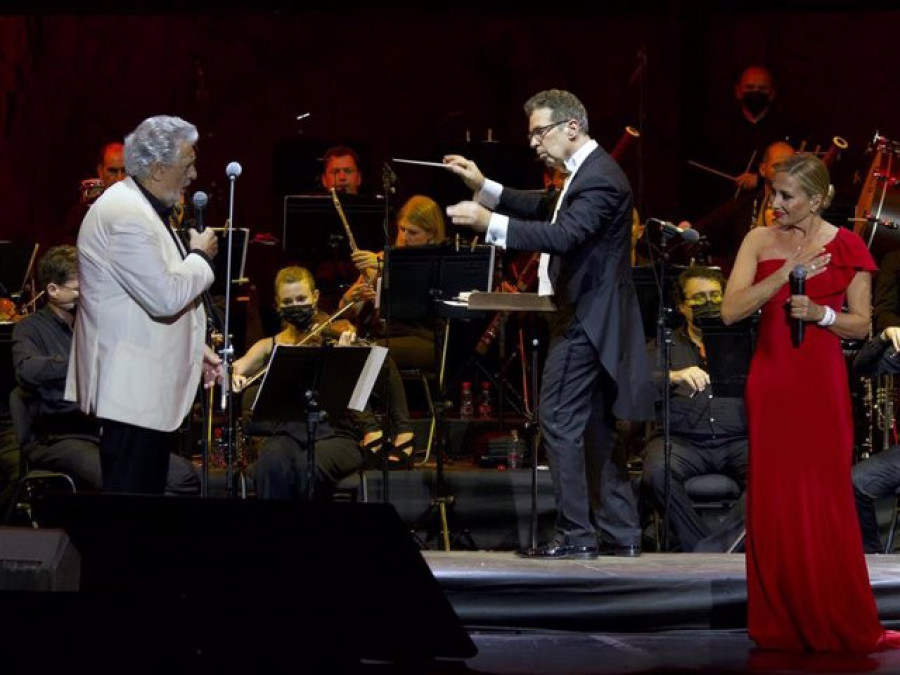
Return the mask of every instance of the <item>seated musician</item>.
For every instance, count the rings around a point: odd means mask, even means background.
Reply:
[[[863,546],[866,553],[879,553],[884,550],[875,508],[875,502],[881,498],[893,495],[900,486],[900,445],[895,444],[872,455],[853,466],[852,476],[858,516],[862,534]],[[854,359],[853,372],[855,376],[870,377],[900,374],[900,326],[886,326],[862,347]]]
[[[276,336],[259,340],[233,364],[233,386],[235,392],[246,391],[242,401],[246,411],[257,393],[251,389],[268,363],[276,344],[318,346],[327,343],[350,346],[356,342],[355,328],[345,319],[333,319],[317,309],[319,295],[313,275],[305,268],[293,266],[279,270],[275,282],[275,293],[283,328]],[[315,441],[315,459],[316,473],[313,493],[317,499],[328,500],[340,480],[369,465],[381,448],[383,433],[372,413],[357,413],[348,410],[346,415],[338,420],[322,422],[318,425]],[[247,432],[258,437],[258,458],[248,467],[248,475],[254,480],[257,497],[267,499],[303,499],[308,494],[307,475],[308,447],[307,424],[303,421],[285,423],[274,429],[256,430],[251,424]]]
[[[717,384],[713,382],[708,367],[702,332],[694,321],[701,316],[712,317],[719,315],[725,283],[723,275],[715,268],[693,266],[680,273],[675,291],[679,313],[684,317],[684,324],[673,332],[670,378],[671,390],[670,419],[669,508],[666,512],[666,470],[663,420],[659,418],[656,433],[644,449],[642,483],[659,513],[665,514],[667,523],[685,552],[694,551],[702,541],[716,541],[715,535],[697,514],[685,489],[686,481],[695,476],[714,473],[728,475],[745,488],[748,460],[748,440],[743,398],[714,396]],[[662,385],[663,364],[655,342],[650,342],[652,362],[659,364],[654,374]],[[738,502],[726,519],[732,529],[735,515],[741,522],[743,502]],[[721,537],[720,551],[728,549],[728,541]],[[704,550],[709,552],[714,549],[705,545]]]
[[[776,164],[795,154],[794,148],[786,141],[775,141],[767,146],[757,167],[758,176],[762,179],[757,182],[758,187],[751,190],[745,190],[735,199],[730,199],[696,221],[693,226],[706,238],[708,248],[707,253],[713,261],[724,269],[729,269],[744,236],[748,230],[760,226],[767,226],[771,224],[771,209],[770,205],[771,185],[774,178]]]
[[[13,331],[13,365],[18,385],[36,401],[37,416],[31,423],[36,442],[24,449],[31,467],[67,473],[79,489],[100,490],[102,486],[99,444],[99,425],[96,419],[81,412],[77,404],[63,400],[64,389],[73,335],[72,329],[79,300],[79,278],[76,247],[67,245],[51,247],[38,263],[38,280],[47,300],[43,308],[19,321]],[[171,452],[165,494],[176,495],[195,495],[200,493],[200,478],[195,466],[186,458]]]
[[[400,369],[417,369],[436,372],[436,332],[441,330],[440,320],[435,318],[420,322],[391,320],[388,325],[378,317],[374,307],[377,283],[382,272],[383,252],[359,250],[351,255],[360,273],[356,281],[344,294],[340,301],[339,307],[343,308],[349,304],[354,304],[347,316],[357,319],[358,330],[375,339],[378,344],[389,348],[391,357]],[[413,195],[403,205],[397,214],[397,230],[394,247],[418,246],[443,243],[446,237],[446,225],[441,207],[431,198],[421,195]],[[404,448],[402,452],[408,456],[413,450],[411,434],[398,434],[394,441],[395,449]]]
[[[404,203],[397,215],[397,231],[394,247],[417,246],[442,243],[446,237],[446,226],[441,208],[434,200],[422,195],[414,195]],[[384,322],[377,319],[373,322],[373,336],[379,339],[390,337],[390,352],[400,368],[411,368],[432,369],[434,364],[434,326],[426,323],[419,324],[391,320],[390,325],[390,336],[379,334],[384,328]],[[352,254],[353,260],[360,272],[358,279],[344,294],[339,304],[341,308],[353,302],[357,306],[349,311],[350,316],[358,317],[368,310],[376,297],[376,285],[382,271],[383,253],[359,250]]]

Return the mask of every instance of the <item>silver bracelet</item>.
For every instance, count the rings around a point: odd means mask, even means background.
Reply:
[[[835,323],[836,319],[836,313],[834,309],[829,306],[825,306],[825,313],[823,317],[817,324],[822,327],[826,327],[830,326]]]

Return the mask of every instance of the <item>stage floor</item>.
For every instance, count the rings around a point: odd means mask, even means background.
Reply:
[[[423,556],[478,648],[478,656],[465,661],[466,672],[555,674],[683,672],[737,673],[750,672],[861,672],[900,673],[900,651],[857,656],[843,655],[789,656],[757,651],[746,633],[745,557],[741,554],[646,553],[638,558],[600,558],[593,560],[534,561],[518,558],[514,553],[424,551]],[[874,555],[866,557],[881,619],[887,628],[900,628],[900,556]]]
[[[745,558],[743,554],[644,553],[641,557],[545,561],[519,558],[513,550],[425,550],[396,507],[379,502],[323,505],[189,498],[124,498],[110,508],[109,497],[85,496],[57,502],[56,513],[86,560],[101,561],[127,589],[171,579],[189,588],[215,589],[212,598],[232,613],[186,616],[175,603],[158,624],[147,595],[116,597],[107,604],[64,607],[87,635],[95,633],[83,609],[96,610],[101,628],[125,610],[168,635],[204,626],[203,640],[242,635],[248,642],[238,654],[251,662],[257,649],[272,649],[276,644],[260,645],[269,624],[300,641],[311,633],[308,621],[330,616],[339,625],[367,625],[414,652],[417,641],[460,631],[474,642],[476,653],[414,665],[365,661],[344,672],[440,674],[563,675],[627,673],[860,672],[900,673],[900,650],[867,656],[827,655],[792,657],[756,651],[746,632]],[[449,484],[468,493],[480,492],[488,504],[529,504],[530,471],[448,471]],[[870,555],[866,558],[879,613],[885,627],[900,629],[900,555]],[[7,627],[40,637],[55,618],[31,598],[18,605],[5,595]],[[391,473],[390,486],[398,498],[403,488],[428,493],[424,471]],[[192,653],[184,664],[199,672],[209,663]],[[520,534],[522,526],[505,522],[510,514],[504,512],[501,530]],[[215,651],[219,659],[233,656],[230,639]],[[186,658],[181,646],[194,644],[193,633],[178,642],[177,658]],[[472,529],[472,536],[488,540],[489,527]],[[436,587],[440,603],[429,605],[429,584]],[[89,578],[97,584],[99,567],[94,561]],[[462,513],[469,525],[475,526],[478,515]],[[34,627],[22,619],[26,611],[33,612]],[[433,610],[438,604],[449,605],[446,615]],[[358,629],[350,629],[345,638],[352,641]],[[408,509],[414,515],[422,505],[417,502]],[[305,598],[300,606],[285,598]]]

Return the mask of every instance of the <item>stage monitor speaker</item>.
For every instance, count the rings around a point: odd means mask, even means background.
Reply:
[[[78,591],[81,565],[80,555],[64,531],[55,529],[37,530],[31,528],[0,526],[0,591]]]
[[[82,555],[81,608],[70,608],[79,630],[93,623],[92,636],[110,632],[119,649],[152,653],[165,658],[203,654],[209,662],[233,663],[244,656],[251,663],[344,663],[366,659],[393,661],[471,658],[477,650],[393,506],[385,503],[321,503],[78,493],[71,495],[49,495],[36,506],[39,524],[64,529]]]

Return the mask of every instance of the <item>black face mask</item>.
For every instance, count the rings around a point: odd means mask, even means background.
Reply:
[[[278,311],[281,319],[301,330],[307,329],[311,324],[316,312],[315,306],[311,305],[290,305],[292,306],[283,307]]]
[[[721,303],[714,303],[708,301],[701,305],[693,306],[691,309],[693,319],[716,319],[721,318]]]
[[[752,91],[744,94],[741,99],[744,106],[752,115],[756,116],[763,112],[769,105],[769,94],[762,92]]]

